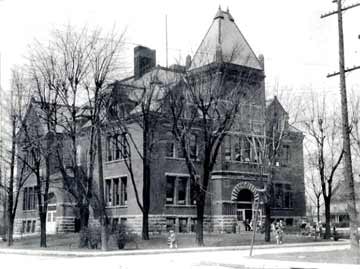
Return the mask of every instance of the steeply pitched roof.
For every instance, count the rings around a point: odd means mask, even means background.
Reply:
[[[172,84],[177,83],[181,77],[179,71],[170,68],[166,68],[159,66],[155,66],[152,70],[148,72],[138,79],[133,78],[117,82],[125,86],[133,88],[129,93],[129,99],[136,103],[140,103],[142,98],[149,100],[148,98],[152,98],[150,110],[155,111],[159,109],[161,101],[164,96],[166,90],[161,86],[168,86]],[[141,112],[141,107],[142,106],[138,105],[129,113],[133,114]]]
[[[219,6],[219,8],[209,29],[202,41],[193,58],[190,68],[190,70],[215,62],[225,62],[248,67],[260,70],[263,70],[262,66],[255,54],[235,23],[233,18],[228,10],[223,12]]]

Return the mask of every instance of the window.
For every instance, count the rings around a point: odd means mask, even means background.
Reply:
[[[113,232],[116,231],[117,228],[119,223],[119,218],[112,218],[111,229]]]
[[[127,223],[127,218],[121,218],[120,221],[121,225],[126,225]]]
[[[196,218],[191,218],[190,221],[190,231],[192,232],[196,232],[196,228],[197,220]]]
[[[77,145],[76,150],[76,162],[77,166],[81,166],[81,145]]]
[[[29,210],[33,208],[32,205],[33,189],[34,188],[30,187],[28,188],[27,203],[27,209]]]
[[[275,207],[278,208],[282,208],[283,206],[283,188],[282,184],[275,184]]]
[[[34,210],[36,207],[36,187],[25,187],[23,191],[23,199],[22,203],[23,207],[23,210]]]
[[[120,199],[119,184],[119,180],[118,178],[114,178],[113,181],[113,205],[119,205],[120,203]]]
[[[190,151],[190,158],[192,159],[196,159],[197,157],[197,150],[198,152],[197,145],[197,136],[195,134],[191,134],[190,137],[189,149]]]
[[[25,233],[26,229],[26,221],[22,221],[22,225],[21,228],[20,233]]]
[[[111,185],[111,179],[107,179],[105,182],[105,200],[107,204],[107,205],[111,205],[112,200]]]
[[[175,156],[175,143],[172,141],[168,141],[166,144],[166,157],[169,157],[174,158]]]
[[[252,124],[252,129],[255,134],[259,134],[259,135],[263,134],[264,130],[264,124],[260,122],[257,122],[253,121]]]
[[[242,161],[242,139],[240,137],[236,137],[235,141],[236,141],[234,149],[235,153],[235,160],[238,161]]]
[[[180,177],[178,180],[177,190],[178,192],[177,200],[177,204],[183,205],[186,204],[187,194],[187,188],[188,178],[186,177]]]
[[[292,189],[290,184],[284,184],[276,183],[273,189],[274,197],[273,203],[273,207],[278,208],[293,208],[293,196]]]
[[[181,143],[178,143],[177,156],[179,158],[185,158],[185,154],[183,149]]]
[[[225,135],[224,144],[224,156],[226,161],[230,161],[232,159],[231,156],[231,136],[227,135],[226,137]]]
[[[166,175],[166,204],[179,205],[195,205],[196,203],[195,197],[196,193],[195,184],[191,182],[190,177],[186,176],[174,176]]]
[[[23,195],[23,210],[27,210],[27,189],[29,188],[24,188]]]
[[[287,218],[285,224],[286,222],[286,226],[292,226],[293,224],[293,219],[291,218]]]
[[[186,218],[179,218],[179,233],[184,233],[188,232],[188,219]]]
[[[127,205],[127,177],[121,177],[121,182],[120,195],[121,193],[120,198],[120,204],[123,205]]]
[[[128,205],[127,204],[127,178],[125,175],[125,177],[109,179],[106,179],[105,184],[105,200],[108,206]]]
[[[245,162],[249,162],[250,161],[251,151],[251,145],[249,139],[244,137],[243,141],[244,145],[244,152],[243,157]]]
[[[290,149],[289,145],[283,145],[283,150],[282,154],[283,156],[284,164],[287,164],[290,160]]]
[[[284,184],[284,208],[293,208],[293,200],[291,186],[290,184]]]
[[[167,176],[166,179],[166,204],[174,204],[175,200],[175,185],[176,177],[172,176]]]
[[[252,158],[254,162],[257,162],[261,163],[262,161],[262,146],[260,142],[256,139],[253,141],[255,142],[254,145],[255,145],[252,153],[253,157],[254,158]]]
[[[175,218],[166,218],[166,229],[167,231],[174,230],[175,228],[175,222],[176,222]]]
[[[126,136],[126,134],[114,134],[116,135],[108,136],[106,142],[107,161],[112,161],[127,158],[128,156],[128,144]]]
[[[262,107],[261,106],[253,105],[252,106],[252,118],[255,120],[259,121],[263,119]]]
[[[31,227],[32,221],[30,220],[29,219],[26,223],[26,233],[30,233],[31,231]]]

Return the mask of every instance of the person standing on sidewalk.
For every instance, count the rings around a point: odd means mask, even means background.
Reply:
[[[175,232],[172,230],[169,231],[168,244],[170,248],[177,248],[177,241]]]
[[[277,244],[282,244],[283,238],[283,228],[282,221],[280,221],[280,222],[276,224],[276,240]]]

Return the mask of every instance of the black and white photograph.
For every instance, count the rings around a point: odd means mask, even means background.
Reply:
[[[287,0],[178,0],[0,0],[0,268],[54,269],[87,268],[135,269],[139,268],[174,269],[300,269],[360,268],[360,3],[356,0],[291,1]]]

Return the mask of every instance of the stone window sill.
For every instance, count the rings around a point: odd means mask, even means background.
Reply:
[[[197,206],[195,205],[188,205],[174,204],[166,204],[165,207],[172,207],[177,208],[181,207],[190,208],[194,208]]]
[[[110,164],[122,162],[126,159],[116,159],[118,160],[107,161],[103,162],[106,164]]]
[[[127,205],[112,205],[110,206],[106,206],[107,209],[120,208],[126,208],[129,206]]]

